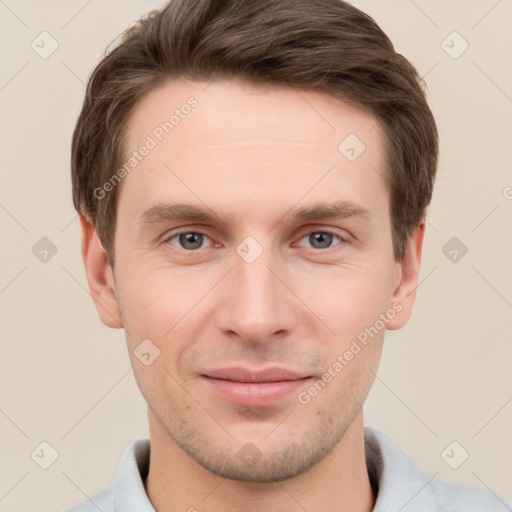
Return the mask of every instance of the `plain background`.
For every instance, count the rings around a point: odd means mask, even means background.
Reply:
[[[133,377],[122,332],[105,328],[99,321],[89,293],[80,254],[79,225],[71,200],[69,163],[71,134],[82,103],[87,78],[109,43],[141,15],[164,4],[163,0],[59,1],[0,0],[2,64],[0,72],[1,154],[0,223],[3,231],[0,273],[1,349],[0,366],[0,426],[1,430],[0,511],[61,511],[111,485],[122,452],[132,440],[148,436],[146,408]],[[511,381],[512,351],[512,174],[511,169],[512,113],[512,0],[386,0],[359,0],[353,3],[373,16],[393,41],[398,51],[410,59],[427,81],[429,100],[438,122],[441,140],[441,159],[435,194],[429,213],[417,299],[412,319],[402,331],[388,332],[381,367],[366,405],[366,424],[384,431],[427,475],[440,479],[471,484],[512,499],[512,386]],[[49,238],[57,251],[42,262],[36,254],[42,237]],[[49,50],[51,42],[44,30],[59,44],[56,51],[45,60],[31,46],[32,41]],[[39,466],[52,452],[43,442],[48,442],[59,455],[47,470]],[[470,457],[457,469],[451,468],[462,460],[466,450]]]

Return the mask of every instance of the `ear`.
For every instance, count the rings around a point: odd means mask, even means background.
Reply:
[[[91,295],[101,320],[106,326],[114,328],[123,328],[117,300],[115,293],[115,283],[112,269],[106,253],[98,237],[93,224],[90,219],[81,214],[80,221],[82,237],[81,242],[81,251]]]
[[[424,221],[421,225],[416,228],[407,242],[406,251],[403,259],[400,263],[396,263],[397,267],[397,277],[394,284],[395,291],[391,298],[392,307],[397,313],[394,318],[388,322],[386,328],[390,330],[400,329],[409,321],[412,311],[417,289],[425,227]]]

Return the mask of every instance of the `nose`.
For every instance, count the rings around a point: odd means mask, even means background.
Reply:
[[[236,253],[233,254],[233,267],[224,280],[223,301],[216,310],[220,330],[232,336],[236,335],[243,341],[253,344],[261,344],[289,334],[293,331],[297,323],[298,301],[286,284],[286,273],[276,257],[271,254],[270,250],[266,250],[254,261],[249,263]]]

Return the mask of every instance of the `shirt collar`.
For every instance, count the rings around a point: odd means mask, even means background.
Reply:
[[[141,439],[132,443],[125,451],[120,461],[114,483],[113,487],[114,503],[115,503],[114,510],[118,512],[129,510],[131,512],[156,512],[150,501],[145,491],[144,482],[149,470],[150,450],[150,439]]]
[[[433,479],[418,471],[408,457],[383,433],[366,426],[364,430],[366,463],[372,486],[377,486],[377,497],[373,512],[388,512],[392,510],[423,512],[435,512],[434,496],[429,485]]]

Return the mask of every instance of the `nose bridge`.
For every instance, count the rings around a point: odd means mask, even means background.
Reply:
[[[233,268],[228,276],[228,288],[223,310],[221,314],[221,328],[225,331],[231,331],[236,333],[243,339],[254,343],[266,341],[275,333],[292,329],[295,315],[291,296],[281,281],[276,277],[274,269],[279,267],[277,255],[272,252],[271,248],[262,246],[249,236],[236,249],[236,254],[233,254]]]
[[[266,250],[253,261],[249,261],[241,257],[236,258],[234,266],[233,278],[238,282],[240,298],[244,301],[247,306],[251,305],[260,308],[269,304],[275,299],[276,278],[270,270],[272,268],[273,258],[269,250]]]

